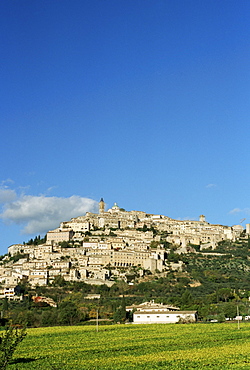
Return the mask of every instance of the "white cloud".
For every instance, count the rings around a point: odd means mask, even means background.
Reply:
[[[16,192],[14,190],[8,189],[0,189],[0,204],[3,204],[14,201],[16,198]]]
[[[3,188],[1,187],[6,187],[7,189],[8,185],[8,184],[12,184],[15,182],[11,179],[9,178],[5,180],[2,180],[0,183],[0,187]]]
[[[229,210],[229,214],[245,213],[245,214],[249,215],[250,213],[250,208],[246,208],[242,209],[238,208],[236,208],[232,209],[230,212]]]
[[[233,209],[228,213],[230,214],[234,214],[242,212],[243,211],[239,208],[235,208]]]
[[[49,193],[53,191],[55,189],[59,187],[57,186],[52,186],[47,189],[47,193]]]
[[[39,196],[23,195],[16,198],[16,192],[9,190],[9,193],[2,194],[4,202],[3,212],[0,215],[3,221],[24,225],[22,232],[26,234],[40,234],[45,233],[49,230],[58,227],[60,222],[69,220],[70,218],[82,215],[89,211],[96,212],[98,209],[98,202],[91,199],[78,196],[72,196],[68,198],[48,197],[43,195]]]
[[[217,187],[217,185],[212,183],[211,183],[207,185],[206,184],[206,188],[212,188]]]

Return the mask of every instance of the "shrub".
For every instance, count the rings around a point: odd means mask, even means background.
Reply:
[[[25,338],[26,334],[26,327],[20,328],[12,326],[7,326],[3,334],[0,335],[0,369],[5,370],[10,362],[15,351],[19,343]]]

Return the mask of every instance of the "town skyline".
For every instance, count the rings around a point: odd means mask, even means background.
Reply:
[[[196,218],[175,219],[165,214],[161,214],[151,213],[139,210],[127,210],[123,207],[119,207],[118,203],[114,202],[112,207],[108,207],[102,196],[100,200],[101,201],[92,203],[86,204],[87,199],[85,197],[84,200],[83,207],[85,208],[85,212],[79,216],[68,217],[68,220],[64,220],[60,219],[60,215],[58,213],[57,217],[49,221],[49,224],[54,227],[48,228],[44,227],[43,233],[36,233],[30,240],[37,237],[42,238],[47,237],[47,240],[50,244],[53,237],[48,239],[50,232],[53,236],[53,232],[61,231],[65,227],[69,228],[71,223],[75,220],[78,222],[83,222],[82,220],[86,219],[90,216],[98,219],[103,215],[104,219],[110,212],[113,213],[115,209],[119,212],[115,217],[115,222],[112,227],[119,229],[125,227],[134,228],[135,226],[129,223],[127,224],[117,223],[118,214],[135,214],[144,215],[144,217],[148,217],[157,220],[159,217],[172,222],[175,224],[191,224],[202,221],[213,228],[218,226],[219,228],[233,230],[234,228],[239,229],[241,233],[246,227],[247,234],[249,234],[249,224],[246,218],[242,219],[239,224],[229,225],[218,223],[214,224],[208,221],[205,215],[201,214]],[[94,223],[88,222],[88,226],[84,231],[90,231],[93,226],[99,228],[105,228],[105,223],[100,225],[100,221],[95,221]],[[37,225],[31,218],[27,225],[27,229],[34,227],[39,227],[40,221]],[[140,227],[147,225],[147,219],[142,219]],[[12,243],[8,246],[25,244],[27,240],[22,242]],[[203,242],[199,238],[199,233],[198,231],[196,236],[195,234],[196,241],[199,240],[198,244]],[[79,202],[80,198],[75,196],[74,200]],[[64,240],[60,235],[59,237],[60,241]],[[112,225],[107,225],[109,229]],[[82,205],[80,203],[80,211]],[[75,232],[74,227],[72,230]],[[89,198],[88,201],[92,201]]]
[[[99,202],[93,199],[74,196],[67,198],[49,197],[44,195],[38,196],[28,196],[24,195],[18,199],[14,198],[13,205],[6,209],[6,219],[8,216],[11,220],[11,211],[15,206],[19,207],[19,217],[25,220],[22,224],[22,230],[20,226],[17,229],[16,235],[17,241],[11,240],[11,235],[10,237],[8,245],[0,247],[1,255],[5,254],[9,246],[13,244],[20,244],[27,241],[32,238],[39,236],[44,237],[49,231],[58,227],[61,223],[74,218],[85,216],[87,212],[92,212],[98,214],[99,206]],[[130,210],[120,207],[127,211],[143,212],[149,214],[165,216],[177,221],[198,221],[201,213],[195,217],[174,218],[165,213],[147,212],[144,210],[138,210],[134,209]],[[247,217],[239,220],[240,221],[230,225],[220,222],[211,222],[204,216],[207,222],[211,224],[215,224],[227,226],[241,225],[244,229],[248,221]],[[118,203],[108,204],[104,201],[105,211]],[[238,210],[232,210],[231,214],[233,215],[238,214]],[[51,210],[54,206],[52,215],[48,218],[48,214]],[[14,216],[12,222],[21,223],[18,219],[16,221]],[[6,228],[14,229],[12,225],[6,225]],[[3,235],[1,239],[4,240]],[[236,217],[233,218],[237,221]]]

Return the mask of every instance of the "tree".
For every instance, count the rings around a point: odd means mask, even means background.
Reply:
[[[58,323],[60,324],[69,325],[73,325],[79,323],[82,317],[82,315],[78,309],[74,302],[70,301],[65,301],[61,303],[58,308]]]
[[[115,322],[120,322],[118,323],[125,322],[126,318],[126,305],[124,296],[123,295],[122,302],[121,306],[117,308],[114,314],[114,318],[113,316]]]
[[[201,318],[205,321],[207,321],[208,315],[209,317],[210,309],[209,305],[204,305],[200,307],[199,308],[198,313],[200,318]]]
[[[160,244],[160,242],[158,241],[152,240],[150,244],[150,248],[157,248]]]
[[[191,292],[186,289],[182,295],[181,298],[181,302],[182,306],[188,306],[192,304],[193,302],[193,298]]]
[[[18,327],[8,326],[3,334],[0,335],[0,366],[1,370],[5,370],[10,362],[17,347],[20,342],[25,338],[26,334],[26,328],[24,327],[21,329],[16,328]]]
[[[232,319],[233,318],[237,315],[237,305],[235,303],[229,302],[227,303],[225,303],[223,307],[224,312],[225,316]]]
[[[42,313],[41,318],[41,322],[42,326],[55,326],[53,325],[57,324],[57,320],[58,310],[55,308],[51,308],[53,309],[44,310]]]
[[[180,256],[172,251],[168,254],[167,258],[168,262],[171,262],[178,263],[180,259]]]
[[[218,299],[221,300],[225,302],[227,302],[230,297],[233,298],[233,293],[230,288],[220,288],[217,293]]]
[[[3,310],[3,314],[5,314],[5,312],[7,312],[9,308],[9,304],[8,299],[6,296],[3,301],[2,310]]]
[[[61,241],[63,242],[59,242],[59,245],[63,248],[71,248],[72,246],[72,244],[67,241]]]
[[[67,285],[67,283],[64,278],[64,277],[60,275],[56,275],[54,279],[52,285],[56,287],[62,287],[66,285]]]

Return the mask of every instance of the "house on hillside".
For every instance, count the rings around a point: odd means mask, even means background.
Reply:
[[[23,298],[23,296],[21,294],[21,289],[19,285],[13,284],[3,284],[5,285],[0,288],[0,297],[1,299],[6,298],[10,300],[22,300]]]
[[[40,304],[42,303],[46,303],[48,305],[52,307],[57,307],[57,305],[52,298],[40,296],[33,296],[32,298],[33,302]]]
[[[188,323],[197,321],[197,312],[195,311],[167,311],[163,312],[147,311],[136,311],[133,315],[133,323],[136,324],[144,324],[159,323],[163,324],[168,323],[173,323],[184,322]]]
[[[149,301],[151,302],[146,302],[139,305],[135,305],[126,307],[126,311],[133,311],[133,324],[145,324],[162,323],[160,324],[169,323],[173,323],[184,322],[189,323],[197,321],[197,311],[180,311],[178,307],[154,303],[154,301]]]

